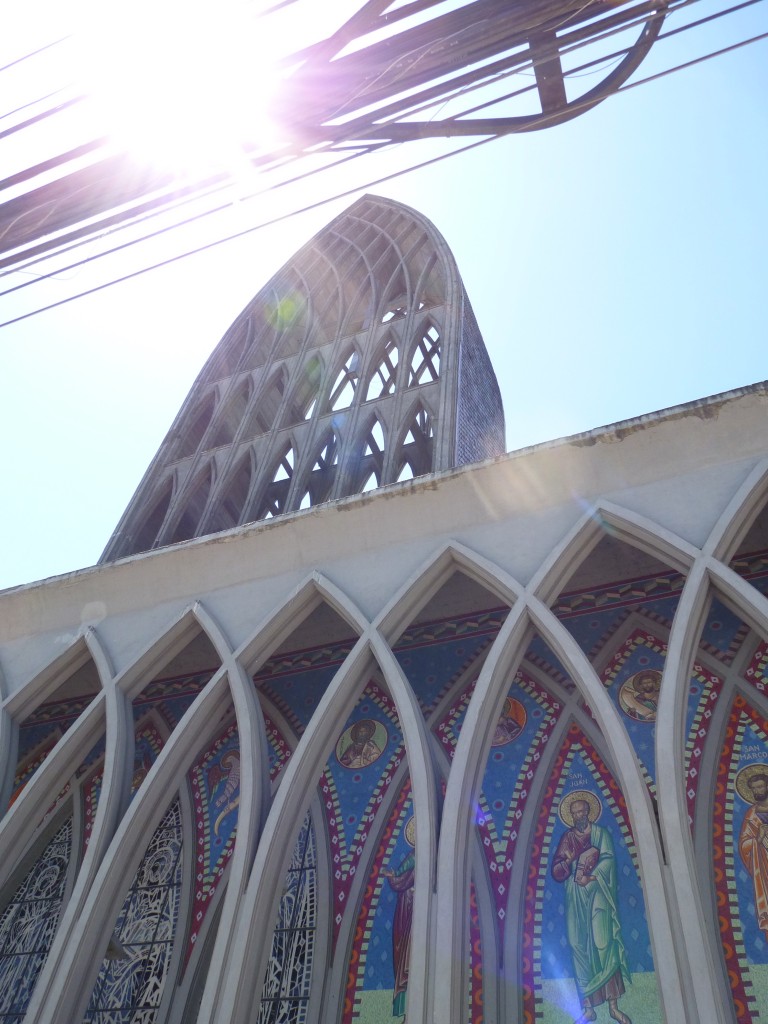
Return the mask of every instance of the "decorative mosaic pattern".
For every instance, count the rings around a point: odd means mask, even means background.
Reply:
[[[141,722],[136,728],[134,747],[134,763],[131,787],[131,796],[134,796],[164,746],[164,738],[150,717]]]
[[[413,689],[425,715],[429,715],[451,689],[455,682],[491,644],[508,614],[507,608],[477,614],[464,616],[451,620],[422,624],[412,627],[401,637],[394,651],[400,665]]]
[[[169,731],[173,730],[183,715],[214,674],[217,668],[211,668],[192,674],[155,680],[148,684],[133,703],[134,720],[138,721],[150,708],[156,709],[168,726]]]
[[[768,722],[740,695],[736,695],[727,724],[716,780],[712,834],[718,920],[725,962],[738,1024],[757,1024],[765,1018],[758,1008],[758,993],[764,998],[763,986],[755,983],[755,969],[768,963],[768,860],[760,830],[768,814],[755,806],[757,793],[751,790],[750,777],[756,774],[768,775]]]
[[[561,706],[529,676],[520,670],[509,690],[507,700],[499,720],[486,765],[475,820],[488,867],[495,906],[499,948],[503,951],[506,916],[510,910],[510,878],[518,839],[520,822],[524,814],[533,779],[560,714]],[[457,698],[437,728],[437,735],[452,758],[458,738],[458,732],[468,704],[468,689]],[[504,713],[508,707],[515,712],[511,728],[507,723],[511,717]]]
[[[613,850],[617,915],[623,939],[623,956],[629,974],[647,974],[654,970],[634,847],[622,795],[604,763],[580,729],[574,723],[569,730],[551,772],[534,828],[525,897],[524,919],[532,924],[523,931],[522,970],[524,1007],[523,1022],[527,1024],[543,1019],[545,1001],[556,1000],[562,1011],[575,1020],[580,1015],[581,1007],[574,981],[574,969],[566,920],[569,912],[564,886],[553,877],[553,863],[568,825],[559,815],[560,808],[568,806],[567,801],[586,793],[590,802],[590,821],[599,823],[610,837],[603,841]],[[643,986],[644,1005],[650,1019],[660,1012],[656,987]],[[631,984],[627,982],[627,1000],[632,998]],[[648,1002],[651,991],[653,1003]]]
[[[358,865],[369,835],[376,830],[375,821],[404,756],[402,736],[394,704],[388,694],[371,681],[345,726],[335,752],[326,766],[320,781],[321,796],[325,808],[331,849],[333,905],[333,946],[335,946]],[[355,745],[353,739],[360,722],[371,732],[371,740]]]
[[[63,736],[88,706],[96,694],[90,694],[63,700],[54,700],[42,704],[19,726],[19,751],[12,795],[9,806],[17,799],[19,794],[36,770]]]
[[[551,608],[560,619],[609,606],[615,608],[628,605],[646,604],[648,601],[680,594],[685,578],[675,571],[666,573],[617,582],[581,591],[576,591],[561,595]]]
[[[21,1024],[55,934],[62,905],[72,845],[72,820],[70,817],[52,839],[13,896],[0,917],[0,1023],[5,1024]]]
[[[412,851],[405,838],[405,824],[412,817],[410,780],[406,779],[389,816],[370,870],[367,884],[358,915],[349,963],[348,976],[342,1020],[343,1024],[359,1019],[364,1020],[368,993],[383,991],[389,1001],[389,994],[394,990],[395,976],[393,927],[397,908],[397,895],[385,877],[384,870],[393,870],[403,863]]]
[[[479,914],[475,884],[473,880],[470,885],[469,921],[470,943],[470,974],[468,992],[468,1021],[472,1024],[485,1024],[484,1011],[483,976],[483,953]]]
[[[749,664],[744,673],[744,678],[759,692],[765,695],[768,691],[768,642],[761,640]]]
[[[211,745],[188,773],[192,791],[195,834],[195,872],[192,899],[190,932],[184,962],[186,967],[199,935],[205,915],[233,851],[237,828],[240,793],[240,747],[236,725],[232,723]]]
[[[182,876],[182,824],[180,807],[177,800],[167,812],[153,835],[118,916],[113,935],[120,948],[117,957],[104,959],[82,1024],[155,1024],[167,976],[177,924]]]
[[[307,815],[296,842],[279,903],[278,916],[273,935],[272,946],[259,1011],[258,1024],[302,1024],[306,1022],[314,955],[317,920],[317,866],[316,843],[311,818]]]
[[[292,750],[274,721],[265,712],[264,717],[269,750],[269,767],[270,781],[274,781],[280,773],[292,754]]]
[[[254,678],[257,690],[265,694],[290,725],[296,736],[301,736],[325,691],[339,667],[355,642],[351,640],[340,644],[309,649],[269,660]]]
[[[686,715],[686,742],[684,758],[686,777],[686,796],[689,824],[693,825],[697,797],[701,773],[701,766],[708,737],[711,720],[723,688],[723,680],[695,663],[689,685]]]

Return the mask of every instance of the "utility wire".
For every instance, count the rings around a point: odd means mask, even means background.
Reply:
[[[411,171],[433,164],[491,141],[500,136],[493,135],[456,150],[422,162],[325,198],[286,214],[178,254],[165,260],[139,269],[131,273],[112,280],[7,321],[0,326],[8,326],[41,312],[47,311],[108,287],[206,250],[317,208],[344,197],[393,179]],[[7,290],[0,295],[7,294],[70,269],[74,269],[102,256],[111,254],[202,218],[216,212],[220,212],[231,204],[206,211],[178,223],[168,226],[141,238],[132,240],[105,252],[97,254],[23,284]],[[701,56],[620,87],[617,91],[627,90],[740,48],[768,37],[766,32]],[[363,149],[328,166],[310,171],[279,183],[245,198],[255,198],[279,187],[283,187],[326,170],[332,169],[340,163],[366,154],[367,150]],[[758,0],[747,0],[728,11],[720,12],[690,25],[683,26],[664,34],[670,36],[685,29],[750,5]],[[604,62],[608,57],[601,57],[590,63]],[[542,115],[541,121],[546,121],[548,116]],[[487,105],[500,101],[495,99]]]

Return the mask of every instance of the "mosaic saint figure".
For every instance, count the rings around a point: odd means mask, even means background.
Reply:
[[[568,828],[559,841],[551,867],[552,878],[565,885],[567,936],[571,948],[575,978],[583,1010],[575,1024],[597,1020],[595,1008],[607,1001],[611,1018],[622,1024],[631,1024],[630,1018],[618,1008],[618,1001],[625,991],[625,982],[631,982],[618,913],[616,863],[611,835],[608,829],[596,823],[602,807],[594,794],[585,790],[575,790],[562,800],[559,811],[561,819]]]
[[[374,740],[377,723],[369,719],[362,719],[352,725],[349,731],[350,741],[338,757],[341,764],[348,768],[364,768],[374,763],[382,755],[382,749]]]
[[[739,851],[743,862],[752,879],[758,925],[768,940],[768,764],[753,764],[741,770],[736,779],[736,786],[740,796],[750,805],[744,816],[739,837]]]
[[[415,860],[415,821],[412,816],[405,826],[405,837],[411,848],[395,870],[385,869],[382,873],[388,880],[391,888],[398,893],[393,925],[393,957],[395,977],[392,1017],[405,1017],[407,1008],[407,992],[411,944],[411,932],[413,912]]]
[[[622,685],[619,696],[621,707],[628,715],[636,720],[644,722],[655,722],[657,713],[661,682],[661,673],[657,670],[646,670],[637,673]]]

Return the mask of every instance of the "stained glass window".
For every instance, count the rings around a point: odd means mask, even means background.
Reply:
[[[310,816],[306,815],[292,855],[279,905],[277,922],[273,933],[272,946],[259,1012],[258,1024],[304,1024],[307,1015],[316,926],[317,904],[317,868],[315,838]]]
[[[38,977],[47,957],[57,926],[64,893],[72,841],[72,821],[70,817],[55,835],[13,896],[0,917],[0,1023],[5,1024],[21,1024]]]
[[[178,917],[182,876],[182,821],[178,799],[165,815],[153,836],[119,914],[110,945],[98,976],[84,1020],[84,1024],[155,1024],[169,967]]]

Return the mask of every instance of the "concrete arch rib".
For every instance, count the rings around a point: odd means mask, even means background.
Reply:
[[[257,848],[253,860],[247,856],[255,844],[255,836],[249,837],[249,848],[235,854],[242,857],[242,876],[231,878],[214,954],[216,962],[228,965],[225,971],[209,973],[198,1017],[199,1024],[216,1021],[248,1020],[251,1000],[264,972],[259,970],[269,951],[274,898],[283,883],[284,854],[290,853],[293,825],[303,819],[303,812],[322,770],[330,738],[335,741],[338,722],[348,715],[372,658],[367,640],[368,620],[336,585],[316,570],[291,593],[281,608],[260,624],[251,639],[243,643],[236,653],[236,660],[246,692],[244,698],[255,703],[262,742],[266,744],[263,720],[251,677],[274,651],[323,603],[333,609],[359,637],[323,698],[288,765],[268,815],[262,816],[270,832],[270,842]],[[268,770],[264,769],[261,784],[268,788]]]
[[[462,543],[452,540],[442,546],[407,579],[374,619],[373,625],[389,644],[393,643],[413,617],[456,571],[460,571],[493,593],[501,602],[511,606],[523,593],[523,587],[488,559],[478,554]]]
[[[605,532],[659,559],[682,573],[686,573],[699,554],[698,549],[672,532],[645,517],[607,501],[601,501],[584,515],[558,545],[554,547],[526,588],[546,605],[550,604],[567,583],[576,567],[588,557],[597,545]]]
[[[675,884],[666,887],[675,946],[686,959],[679,966],[685,1001],[694,1020],[711,1020],[713,1024],[727,1024],[731,1012],[716,982],[719,973],[715,943],[708,914],[703,908],[697,877],[685,795],[685,780],[680,767],[685,764],[684,748],[686,700],[690,672],[709,603],[709,580],[705,558],[700,558],[694,565],[684,585],[669,637],[656,723],[657,800],[660,826],[668,861],[668,871]]]
[[[526,604],[532,625],[550,647],[585,698],[600,729],[629,809],[646,899],[646,912],[652,940],[658,985],[666,1019],[684,1024],[696,1024],[701,1018],[697,1009],[687,1003],[680,981],[687,971],[683,952],[675,945],[675,936],[667,901],[652,899],[654,893],[666,892],[673,884],[663,868],[664,860],[650,797],[635,754],[616,708],[586,656],[573,637],[548,608],[534,596],[528,596]]]
[[[231,654],[222,630],[198,603],[184,612],[176,622],[115,679],[108,697],[114,705],[109,721],[116,724],[108,733],[103,784],[92,835],[81,872],[28,1011],[27,1021],[53,1024],[80,1018],[84,1010],[126,888],[173,794],[183,788],[185,776],[195,757],[220,727],[220,707],[231,697],[237,709],[236,688],[230,685]],[[132,731],[130,698],[201,630],[227,660],[188,708],[120,820],[131,770],[130,760]],[[239,813],[248,833],[248,816],[258,818],[260,802],[248,793]],[[257,804],[255,815],[248,800]]]
[[[88,626],[62,654],[42,670],[20,693],[9,699],[4,710],[7,727],[13,737],[14,720],[25,717],[50,695],[61,680],[91,659],[95,665],[102,689],[44,760],[0,823],[0,887],[5,882],[31,835],[61,790],[63,781],[71,778],[104,729],[105,710],[112,680],[110,660],[93,629]],[[10,741],[8,760],[15,754],[16,744]],[[8,774],[12,776],[14,766],[8,763]]]
[[[703,546],[705,553],[725,562],[734,554],[762,507],[768,500],[768,460],[763,460],[754,468],[723,511]]]
[[[27,1015],[27,1024],[64,1024],[81,1019],[98,972],[128,881],[133,877],[147,845],[175,793],[183,786],[185,775],[195,756],[213,737],[219,725],[219,711],[228,698],[229,684],[227,671],[221,668],[191,705],[149,771],[117,828],[84,902],[82,911],[66,937],[61,933],[49,960],[57,953],[56,962],[46,974],[50,982],[45,993],[37,993]]]

